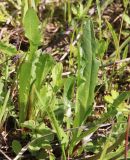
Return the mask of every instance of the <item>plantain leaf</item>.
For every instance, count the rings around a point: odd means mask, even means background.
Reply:
[[[76,104],[76,113],[75,122],[75,126],[78,126],[82,124],[86,116],[90,113],[92,109],[92,105],[94,98],[94,90],[96,85],[98,70],[99,66],[99,62],[96,58],[95,56],[96,52],[96,45],[93,28],[92,23],[89,19],[85,25],[84,24],[83,31],[82,42],[81,46],[82,48],[82,52],[79,58],[78,76],[77,79],[78,79],[77,84],[77,94],[76,99],[77,103]]]
[[[62,63],[57,63],[54,67],[52,71],[52,77],[54,90],[57,91],[59,87],[60,88],[62,84],[62,77],[63,67]]]
[[[43,60],[43,58],[39,61],[40,65],[40,69],[36,66],[37,57],[37,53],[36,51],[40,43],[41,36],[39,28],[40,22],[35,10],[32,8],[28,8],[23,21],[24,28],[26,37],[29,39],[30,43],[30,51],[27,52],[29,53],[26,57],[26,61],[23,61],[23,64],[22,62],[19,74],[19,99],[20,107],[19,118],[20,122],[24,122],[26,118],[27,119],[31,119],[32,117],[32,107],[36,104],[34,103],[35,95],[33,91],[35,80],[35,74],[38,78],[37,79],[37,85],[39,82],[39,86],[40,86],[43,76],[41,71],[40,70],[42,70],[41,60]],[[37,72],[37,76],[35,72],[37,68],[38,74]]]
[[[71,100],[73,96],[74,90],[74,81],[75,81],[74,77],[69,77],[71,78],[67,78],[64,84],[64,99]]]
[[[36,86],[38,89],[39,91],[42,82],[46,77],[49,72],[54,64],[54,61],[52,57],[48,54],[44,54],[40,56],[39,59],[38,63],[36,65]]]
[[[96,55],[97,47],[94,34],[93,27],[91,20],[87,20],[86,24],[83,27],[83,31],[81,47],[81,52],[78,57],[78,63],[77,82],[76,103],[75,115],[74,122],[74,127],[78,127],[82,125],[87,117],[91,112],[93,108],[92,105],[93,105],[94,97],[94,92],[96,84],[98,74],[99,62],[96,58]],[[74,146],[75,146],[77,139],[81,134],[81,130],[77,130],[73,132],[73,137],[70,145],[69,152],[71,154],[72,154]],[[96,127],[92,128],[92,130],[96,130],[97,129],[97,125]]]
[[[41,34],[39,28],[40,22],[35,10],[33,8],[29,8],[26,13],[23,21],[24,28],[25,30],[25,34],[26,36],[33,44],[38,45],[40,44]]]
[[[20,69],[19,76],[19,99],[20,107],[19,118],[20,122],[23,122],[25,119],[27,115],[27,104],[29,92],[31,80],[31,75],[32,63],[30,62],[24,62],[21,67]]]

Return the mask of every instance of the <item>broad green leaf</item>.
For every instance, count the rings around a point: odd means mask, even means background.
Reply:
[[[52,75],[53,85],[54,89],[56,89],[57,90],[60,86],[61,88],[62,82],[62,77],[63,67],[62,63],[57,63],[54,67],[52,71]]]
[[[43,135],[47,135],[48,134],[49,135],[50,134],[52,138],[53,133],[52,130],[53,129],[51,129],[47,127],[46,127],[44,123],[40,124],[35,128],[36,133],[41,134],[43,137]]]
[[[50,142],[43,137],[39,137],[41,138],[38,138],[34,140],[30,143],[29,148],[31,151],[37,151],[41,149],[41,148],[50,149],[51,149],[51,147]]]
[[[44,54],[40,56],[38,61],[36,65],[36,86],[38,90],[39,90],[43,81],[46,77],[49,72],[53,66],[54,65],[54,61],[52,57],[48,54]]]
[[[49,86],[51,85],[46,85],[42,86],[42,88],[40,89],[40,93],[39,93],[42,98],[43,101],[42,106],[40,105],[42,104],[39,104],[41,107],[38,107],[44,112],[46,110],[50,102],[50,100],[52,96],[53,91],[51,87]]]
[[[61,106],[55,110],[54,111],[56,118],[60,124],[61,122],[62,124],[63,120],[65,111],[63,106]]]
[[[29,121],[25,121],[25,122],[21,124],[21,126],[32,130],[35,130],[37,125],[39,124],[33,120],[27,120]]]
[[[64,99],[71,100],[73,96],[74,91],[74,87],[75,79],[74,77],[69,77],[71,78],[67,78],[65,81],[64,86]]]
[[[75,115],[74,122],[74,127],[77,127],[83,125],[84,122],[87,117],[92,111],[93,107],[92,109],[94,98],[94,92],[96,84],[98,74],[99,62],[96,58],[96,53],[97,47],[94,34],[93,27],[91,20],[87,20],[86,24],[83,27],[83,31],[81,47],[81,52],[78,57],[78,63],[77,82],[76,103]],[[77,140],[77,136],[80,136],[81,132],[80,130],[76,130],[73,132],[73,136],[70,147],[70,154],[72,154],[73,150],[74,147],[76,143],[74,142]],[[94,130],[96,129],[94,126]]]
[[[22,147],[19,141],[15,140],[13,140],[12,144],[12,148],[15,153],[17,154],[21,151]]]
[[[92,110],[92,105],[94,98],[94,90],[96,85],[98,69],[99,67],[99,62],[96,58],[95,56],[96,52],[96,45],[93,28],[92,23],[89,19],[84,26],[83,28],[83,32],[81,48],[82,48],[82,53],[79,57],[78,77],[76,78],[78,79],[77,84],[76,109],[76,115],[75,119],[76,123],[76,126],[78,126],[82,124],[84,120],[86,115]]]
[[[20,69],[19,76],[19,99],[20,107],[19,118],[20,122],[23,122],[25,119],[27,115],[27,105],[29,93],[31,82],[31,77],[32,63],[30,62],[23,62],[23,63]]]
[[[36,118],[32,115],[35,114],[35,105],[37,101],[36,101],[34,88],[35,86],[35,78],[31,83],[30,87],[29,88],[29,92],[27,100],[26,110],[27,114],[26,118],[27,120],[34,119]],[[32,69],[33,71],[33,66]]]
[[[38,46],[40,43],[41,35],[39,27],[40,23],[40,22],[35,10],[33,8],[29,8],[26,13],[25,18],[24,16],[24,21],[23,21],[25,33],[26,37],[30,40],[30,42],[34,43],[33,44]]]
[[[44,123],[40,124],[37,122],[33,120],[27,120],[29,121],[25,121],[25,122],[21,124],[21,126],[29,129],[32,130],[33,136],[35,132],[36,136],[36,138],[38,134],[41,138],[42,135],[42,138],[45,134],[45,139],[52,140],[53,138],[53,133],[51,129],[46,126],[45,125]],[[50,139],[49,137],[50,135]]]
[[[6,55],[8,56],[12,56],[17,54],[17,52],[16,47],[10,44],[8,44],[4,42],[0,41],[0,51]]]
[[[40,1],[41,0],[30,0],[31,4],[30,2],[30,5],[28,0],[17,0],[21,2],[17,2],[22,5],[23,13],[23,20],[24,18],[26,13],[29,7],[33,7],[35,11],[36,9],[37,11],[37,6]]]

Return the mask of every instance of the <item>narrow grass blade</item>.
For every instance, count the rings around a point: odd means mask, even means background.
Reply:
[[[111,33],[114,43],[114,44],[116,51],[116,58],[120,59],[120,53],[119,44],[119,40],[116,33],[113,28],[111,24],[107,21],[106,20],[107,24],[107,25]]]
[[[8,99],[9,101],[10,90],[8,90],[8,91],[5,98],[3,105],[2,107],[1,105],[0,112],[0,128],[1,128],[3,124],[5,119],[6,119],[7,113],[6,109],[7,110],[6,106],[7,108]]]

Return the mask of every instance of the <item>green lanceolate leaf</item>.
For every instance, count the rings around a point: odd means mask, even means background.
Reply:
[[[39,90],[43,80],[44,80],[54,64],[54,61],[52,57],[51,56],[47,54],[44,54],[40,56],[39,59],[38,63],[36,65],[36,86],[38,90]]]
[[[82,53],[80,56],[78,71],[78,75],[77,80],[78,78],[77,87],[77,94],[76,101],[77,99],[76,108],[76,115],[75,120],[76,124],[74,125],[78,126],[81,125],[84,120],[85,116],[92,110],[92,105],[94,98],[94,91],[96,84],[98,70],[99,66],[99,62],[96,58],[95,56],[96,52],[96,44],[93,29],[92,23],[89,19],[84,26],[83,29],[82,43],[81,45],[82,49]]]
[[[75,116],[74,121],[74,127],[77,127],[82,125],[87,117],[91,112],[94,99],[94,92],[96,84],[98,72],[99,65],[99,61],[96,58],[96,51],[97,51],[95,38],[94,34],[93,27],[91,20],[87,20],[86,24],[83,27],[83,31],[81,47],[81,52],[78,58],[78,64],[77,83],[76,102]],[[70,154],[72,154],[74,146],[75,146],[77,140],[77,136],[79,137],[81,133],[81,130],[77,130],[73,132],[73,137],[70,146],[69,150]],[[95,127],[91,130],[93,130],[97,129],[97,127]]]
[[[26,37],[29,39],[30,43],[30,52],[27,53],[30,53],[27,60],[22,63],[19,74],[19,99],[20,107],[19,118],[20,122],[23,122],[28,116],[28,118],[32,116],[31,115],[32,106],[34,98],[34,94],[31,89],[34,87],[30,88],[31,84],[33,76],[32,77],[33,71],[33,69],[35,69],[34,65],[33,67],[35,60],[35,55],[38,45],[39,47],[41,36],[40,30],[39,28],[40,22],[35,10],[32,8],[28,8],[28,9],[25,15],[23,22],[25,33]]]
[[[1,52],[8,56],[12,56],[17,54],[17,50],[16,50],[15,46],[14,46],[10,44],[8,44],[4,42],[0,41],[0,52]]]
[[[57,63],[54,67],[52,71],[52,77],[54,90],[57,91],[57,89],[59,89],[61,87],[62,83],[62,77],[63,67],[62,63]]]
[[[29,8],[26,13],[25,18],[24,16],[24,21],[23,21],[25,33],[26,36],[30,41],[31,42],[35,45],[39,45],[40,43],[41,35],[39,27],[40,23],[40,22],[35,10],[33,8]]]
[[[69,100],[71,100],[73,96],[74,91],[74,87],[75,79],[74,77],[69,77],[71,78],[67,78],[64,84],[64,99]]]
[[[24,62],[21,67],[20,69],[19,76],[19,99],[20,107],[19,118],[20,122],[23,122],[25,119],[27,115],[27,106],[28,98],[31,82],[31,75],[32,63],[30,62]]]

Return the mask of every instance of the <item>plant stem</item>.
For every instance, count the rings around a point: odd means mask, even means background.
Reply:
[[[28,0],[28,8],[31,8],[32,6],[32,0]]]

